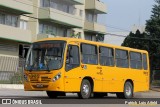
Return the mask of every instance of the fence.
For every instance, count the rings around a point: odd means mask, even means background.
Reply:
[[[23,74],[24,76],[23,72],[23,69],[25,61],[25,59],[16,57],[0,56],[0,84],[22,84],[23,82]]]

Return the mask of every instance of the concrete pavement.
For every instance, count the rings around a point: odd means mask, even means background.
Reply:
[[[160,92],[160,86],[151,86],[151,90],[154,91]]]

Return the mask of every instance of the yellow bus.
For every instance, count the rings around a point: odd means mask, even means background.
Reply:
[[[28,52],[26,60],[24,76],[25,81],[24,82],[24,87],[25,91],[46,91],[48,97],[52,98],[56,98],[56,97],[65,95],[65,93],[77,93],[80,98],[87,99],[91,97],[91,96],[96,97],[103,97],[107,95],[107,93],[116,93],[118,98],[132,98],[134,93],[134,92],[149,91],[149,74],[150,76],[149,67],[149,60],[147,51],[118,46],[96,42],[78,39],[72,38],[47,38],[42,40],[34,42],[31,46]]]

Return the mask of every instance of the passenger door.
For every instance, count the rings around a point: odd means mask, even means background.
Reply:
[[[65,60],[65,79],[64,77],[65,85],[65,91],[69,91],[70,92],[75,91],[79,91],[80,89],[79,87],[81,83],[80,68],[80,60],[79,47],[80,46],[76,45],[69,44],[68,47]]]

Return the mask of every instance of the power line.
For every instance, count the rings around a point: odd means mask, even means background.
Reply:
[[[144,40],[153,41],[160,41],[159,39],[144,38],[135,37],[131,37],[129,38],[136,39]],[[126,38],[128,36],[114,34],[110,33],[106,33],[113,36],[124,37]]]
[[[123,31],[129,32],[131,31],[121,28],[110,25],[104,25],[107,27],[120,30]]]
[[[109,35],[121,37],[127,37],[127,36],[115,34],[110,33],[106,33]]]

